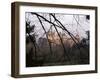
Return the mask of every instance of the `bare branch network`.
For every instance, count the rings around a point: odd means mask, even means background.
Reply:
[[[77,64],[88,64],[89,62],[89,19],[90,19],[89,15],[75,15],[73,14],[69,15],[53,13],[40,13],[30,12],[26,12],[26,47],[26,55],[27,53],[26,60],[26,66],[30,67],[31,66],[43,66],[54,65]]]

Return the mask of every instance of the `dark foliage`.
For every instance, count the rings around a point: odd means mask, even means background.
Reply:
[[[29,44],[31,45],[31,49],[29,48],[30,49],[26,56],[26,62],[27,66],[26,64],[27,67],[42,66],[62,65],[72,65],[85,64],[89,64],[89,45],[86,44],[82,42],[78,44],[80,48],[81,52],[80,54],[80,52],[77,48],[75,44],[72,48],[71,46],[71,48],[67,46],[67,43],[63,45],[65,45],[66,52],[67,53],[63,54],[63,47],[61,45],[57,45],[52,43],[52,55],[49,50],[49,45],[46,38],[40,38],[38,43],[40,50],[41,51],[37,51],[37,56],[34,55],[34,49],[35,49],[33,45],[34,44]],[[71,59],[68,59],[68,55],[69,57]],[[28,52],[28,47],[27,50]]]

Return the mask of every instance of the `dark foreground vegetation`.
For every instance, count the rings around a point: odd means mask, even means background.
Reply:
[[[26,56],[26,67],[30,67],[41,66],[49,66],[64,65],[72,65],[85,64],[89,64],[89,45],[83,44],[82,42],[78,43],[79,48],[78,49],[76,45],[71,46],[73,47],[68,47],[66,42],[66,44],[64,44],[66,51],[65,53],[63,50],[63,49],[62,45],[59,45],[51,44],[51,48],[52,52],[50,52],[49,44],[48,43],[46,39],[43,39],[43,42],[40,44],[41,43],[37,44],[38,46],[37,45],[35,50],[35,48],[31,42],[29,43],[31,44],[27,43],[26,47],[27,45],[26,51],[27,49],[26,53],[27,51]]]

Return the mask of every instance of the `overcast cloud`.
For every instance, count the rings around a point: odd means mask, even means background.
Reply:
[[[73,14],[75,15],[70,15],[66,13],[67,14],[55,14],[56,17],[66,28],[67,29],[75,36],[76,34],[80,34],[79,35],[82,40],[82,38],[86,38],[87,37],[86,32],[87,31],[89,31],[90,27],[90,21],[86,19],[86,15],[81,15]],[[31,26],[34,25],[36,26],[34,32],[35,30],[35,34],[39,36],[36,37],[39,38],[42,36],[43,37],[45,37],[45,35],[43,36],[44,32],[43,28],[42,28],[40,23],[36,15],[34,15],[29,12],[27,12],[25,17],[27,18],[25,18],[27,22],[28,21],[29,21]],[[43,24],[45,27],[45,28],[47,32],[50,28],[50,24],[42,19],[41,19],[43,23]],[[37,13],[43,16],[47,19],[50,20],[49,17],[48,13]],[[57,27],[57,28],[59,32],[65,32],[63,30]],[[51,19],[52,23],[54,20],[52,17]],[[56,24],[58,23],[53,22]],[[52,30],[55,31],[55,29]]]

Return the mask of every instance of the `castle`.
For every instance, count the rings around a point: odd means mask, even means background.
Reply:
[[[77,43],[80,42],[80,38],[79,35],[77,34],[73,37],[75,41],[74,43],[73,39],[67,34],[59,32],[59,35],[57,34],[57,32],[49,32],[47,34],[48,35],[48,40],[49,40],[49,42],[51,42],[52,44],[54,44],[54,45],[61,45],[61,39],[62,39],[63,44],[66,44],[67,46],[72,47],[73,45],[75,45],[75,42]],[[59,35],[61,36],[59,37]],[[60,39],[60,38],[62,38]]]

